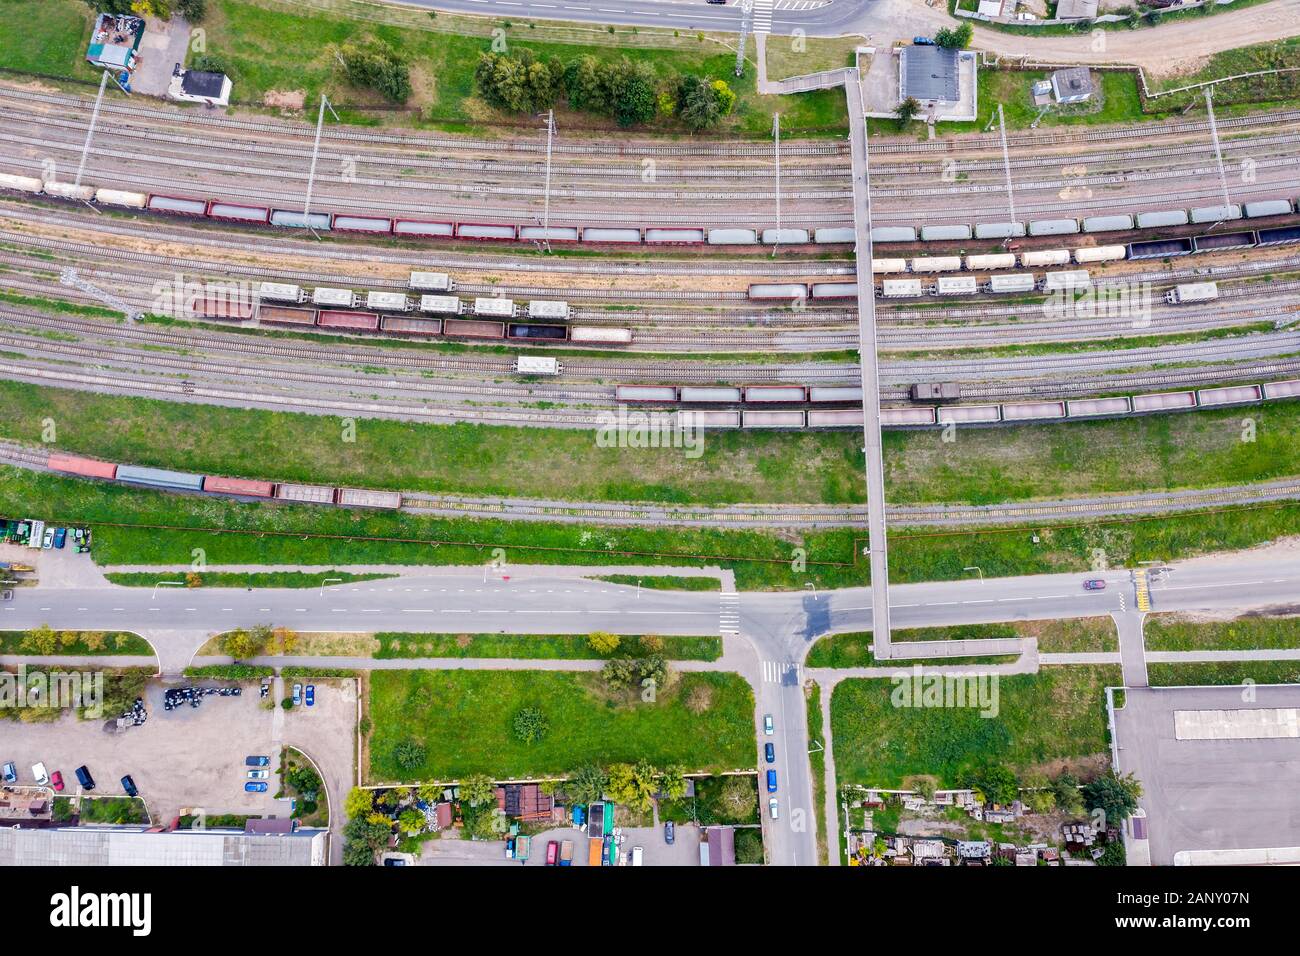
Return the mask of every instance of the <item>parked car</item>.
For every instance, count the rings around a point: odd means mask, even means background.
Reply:
[[[12,762],[6,762],[0,770],[0,775],[5,783],[10,784],[16,783],[17,779],[16,765]]]
[[[247,770],[247,777],[251,779],[264,780],[269,778],[269,771],[263,769]]]
[[[1083,586],[1085,590],[1093,591],[1094,590],[1104,590],[1106,586],[1106,582],[1101,579],[1092,579],[1084,581]]]
[[[292,689],[292,699],[294,706],[298,706],[301,702],[302,698],[302,685],[299,683],[294,683]]]
[[[764,718],[764,730],[765,734],[771,736],[774,732],[774,724],[772,715],[768,714]]]
[[[639,846],[633,846],[631,853],[631,866],[638,867],[643,865],[643,847]]]
[[[247,781],[244,786],[244,791],[252,793],[262,793],[266,792],[268,788],[268,783],[261,781]]]
[[[122,777],[120,781],[124,791],[130,797],[138,797],[138,790],[131,776],[129,774]]]
[[[774,820],[779,819],[779,805],[777,797],[769,798],[769,802],[768,802],[770,818]]]
[[[673,845],[675,841],[675,823],[672,821],[668,821],[664,823],[664,837],[666,844]]]
[[[921,46],[935,45],[935,41],[933,38],[926,36],[914,36],[913,41],[913,45],[923,45]]]
[[[64,781],[60,771],[56,771],[51,774],[50,778],[51,786],[56,793],[60,793],[64,791],[65,787]]]
[[[766,776],[766,783],[768,793],[776,792],[777,788],[777,775],[775,770],[768,770]]]
[[[0,599],[8,601],[13,599],[13,591],[10,589],[5,589]]]
[[[75,775],[82,789],[86,791],[91,791],[95,789],[95,782],[88,769],[84,764],[75,770]]]
[[[308,684],[305,689],[305,704],[309,707],[314,706],[314,685]]]
[[[60,527],[55,530],[54,537],[54,547],[57,549],[63,549],[66,542],[66,528]]]
[[[546,866],[554,866],[558,865],[559,853],[559,845],[557,841],[553,840],[548,842],[546,854]]]
[[[770,742],[765,744],[764,750],[766,762],[769,763],[774,763],[775,759],[774,745]]]
[[[38,786],[46,786],[49,782],[49,777],[48,772],[43,762],[38,762],[32,766],[32,771],[35,781]]]
[[[250,755],[245,758],[245,765],[251,767],[264,767],[269,765],[269,757],[262,755]]]
[[[54,533],[53,529],[46,528],[42,540],[42,549],[51,549],[53,543]]]

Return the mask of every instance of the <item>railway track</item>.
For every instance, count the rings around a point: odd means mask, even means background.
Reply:
[[[437,494],[403,491],[405,512],[421,516],[557,522],[620,526],[664,525],[717,528],[790,530],[865,526],[866,504],[844,505],[735,504],[718,506],[668,505],[650,503],[532,499],[514,497]],[[1259,484],[989,505],[931,504],[886,507],[894,526],[931,527],[970,527],[1075,520],[1114,516],[1168,514],[1300,499],[1300,479],[1288,478]],[[48,452],[0,440],[0,464],[45,472]]]

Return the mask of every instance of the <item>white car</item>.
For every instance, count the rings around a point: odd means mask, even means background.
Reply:
[[[771,819],[775,820],[779,819],[779,805],[777,797],[774,797],[769,800],[769,810]]]
[[[268,771],[264,769],[259,769],[255,770],[250,770],[246,773],[249,779],[263,780],[268,779],[269,775]]]
[[[32,772],[38,786],[44,786],[48,785],[50,781],[47,770],[43,762],[38,762],[32,766]]]
[[[774,732],[774,724],[772,715],[769,714],[764,716],[764,729],[765,735],[771,736]]]
[[[634,867],[643,866],[643,848],[640,846],[635,846],[632,848],[631,859],[631,865]]]

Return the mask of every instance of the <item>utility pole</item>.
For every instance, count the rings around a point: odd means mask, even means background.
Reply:
[[[1005,176],[1012,234],[1004,241],[1004,245],[1009,244],[1014,238],[1016,217],[1014,201],[1014,196],[1008,146],[1006,135],[1003,107],[999,102],[998,107],[998,116]]]
[[[88,127],[77,171],[73,185],[80,186],[89,151],[96,126],[109,75],[106,69],[102,74],[101,82]]]
[[[753,11],[755,0],[740,0],[739,6],[742,12],[741,26],[737,48],[736,62],[734,70],[735,76],[742,77],[744,73],[744,65],[746,42],[748,34],[752,28]]]
[[[550,194],[553,138],[555,131],[554,110],[548,110],[546,127],[547,137],[544,195],[544,211],[543,234],[545,248],[547,253],[551,253],[549,229]]]
[[[1223,200],[1224,212],[1226,218],[1230,204],[1229,192],[1226,173],[1212,100],[1213,85],[1205,87],[1204,91],[1209,125],[1217,163]],[[1221,219],[1209,228],[1213,229],[1221,224],[1225,219]]]
[[[774,147],[775,155],[775,194],[776,216],[776,242],[773,246],[771,256],[775,258],[779,244],[781,232],[781,201],[780,164],[780,132],[779,113],[774,113],[773,122]]]
[[[336,122],[341,122],[326,96],[322,92],[320,105],[308,180],[303,210],[303,224],[305,228],[310,228],[308,219],[313,192],[325,110],[328,107]],[[311,230],[315,236],[315,230]]]
[[[108,306],[124,314],[128,323],[132,323],[137,320],[143,318],[143,314],[118,297],[81,278],[75,268],[66,268],[61,271],[59,280],[61,285],[76,288],[83,292],[96,298]]]

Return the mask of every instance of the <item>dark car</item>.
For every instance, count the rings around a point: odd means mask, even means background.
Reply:
[[[666,844],[673,845],[675,841],[675,823],[672,821],[667,821],[664,825],[664,837]]]
[[[913,45],[935,45],[935,41],[933,38],[926,36],[914,36],[913,41]]]
[[[245,765],[249,767],[264,767],[269,765],[269,757],[261,755],[251,755],[246,757],[245,761]]]
[[[244,791],[252,793],[263,793],[267,791],[268,787],[266,782],[260,781],[247,781],[244,786]]]
[[[766,778],[767,790],[769,793],[777,791],[777,775],[775,770],[768,770]]]
[[[1085,581],[1083,584],[1084,589],[1089,591],[1096,590],[1104,590],[1106,586],[1106,581],[1099,579],[1091,579]]]
[[[121,778],[121,784],[126,794],[131,797],[138,797],[138,790],[131,776],[126,775]]]
[[[66,528],[61,527],[56,529],[54,539],[54,547],[57,549],[63,549],[66,542]]]
[[[767,763],[774,763],[775,757],[774,745],[771,743],[766,743],[764,748],[765,758]]]
[[[86,791],[91,791],[95,789],[95,782],[88,769],[84,764],[75,770],[75,775],[81,787]]]
[[[314,684],[308,684],[305,688],[305,693],[304,697],[305,705],[309,707],[314,706],[315,693]]]

